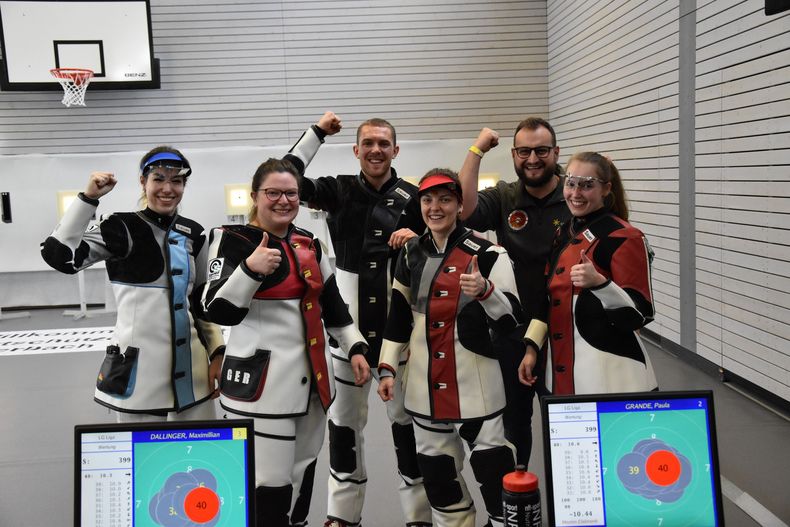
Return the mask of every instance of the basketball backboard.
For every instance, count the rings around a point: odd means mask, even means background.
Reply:
[[[0,0],[0,44],[2,48],[2,66],[0,70],[0,89],[19,91],[61,89],[50,73],[51,68],[80,68],[94,70],[94,76],[90,85],[91,89],[118,89],[159,88],[158,64],[153,54],[150,7],[148,0],[126,0],[116,1],[94,0],[68,1]]]

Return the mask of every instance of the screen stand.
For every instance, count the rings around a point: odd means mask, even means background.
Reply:
[[[8,313],[8,312],[4,313],[2,307],[0,307],[0,321],[12,319],[24,318],[31,317],[31,313],[27,311],[21,311]]]
[[[115,305],[115,299],[113,294],[111,285],[108,280],[105,280],[105,308],[89,309],[87,307],[85,287],[85,280],[83,272],[77,273],[80,304],[79,309],[68,309],[63,311],[63,316],[72,316],[74,320],[77,320],[105,314],[111,314],[116,312]]]

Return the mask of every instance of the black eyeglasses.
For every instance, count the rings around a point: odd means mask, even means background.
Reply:
[[[273,202],[278,201],[282,195],[285,195],[287,201],[292,202],[298,201],[299,197],[299,192],[296,190],[291,190],[283,191],[278,189],[270,188],[262,188],[257,191],[265,193],[266,198]]]
[[[533,151],[539,159],[546,158],[552,150],[554,148],[550,146],[539,146],[534,148],[526,147],[515,147],[511,150],[516,153],[517,156],[523,159],[528,159]]]
[[[585,191],[594,188],[595,182],[599,182],[603,184],[607,183],[602,179],[590,177],[581,177],[568,174],[565,179],[564,184],[566,188],[573,189],[578,187],[580,190]]]

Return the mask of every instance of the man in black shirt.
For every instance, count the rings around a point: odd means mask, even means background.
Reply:
[[[387,317],[392,281],[397,254],[408,239],[422,233],[425,229],[415,186],[398,177],[391,165],[399,150],[394,127],[383,119],[373,118],[359,125],[354,152],[362,168],[358,174],[300,180],[300,199],[310,207],[328,212],[327,221],[336,258],[336,276],[339,289],[355,322],[370,346],[366,359],[369,364],[377,364]],[[335,400],[329,410],[330,470],[326,527],[356,526],[360,523],[367,478],[364,455],[364,430],[367,420],[370,383],[356,387],[349,362],[342,352],[333,348],[332,355],[337,391]],[[394,400],[386,402],[386,411],[391,424],[401,482],[399,492],[406,525],[414,527],[431,525],[431,511],[416,461],[416,450],[411,417],[405,413],[402,391],[398,385]],[[340,120],[330,111],[295,144],[291,152],[312,151],[316,143],[340,129]]]
[[[512,156],[518,180],[513,182],[499,181],[495,187],[477,192],[479,170],[483,155],[499,143],[499,133],[484,127],[468,152],[459,175],[461,180],[464,199],[463,219],[468,227],[480,231],[495,230],[499,244],[505,248],[513,261],[517,286],[526,321],[530,321],[541,309],[546,299],[545,276],[546,262],[551,249],[555,231],[570,215],[564,199],[560,179],[562,172],[558,162],[559,151],[554,130],[548,122],[541,118],[531,117],[519,123],[514,136]],[[516,446],[518,463],[528,465],[532,444],[531,423],[534,388],[520,384],[518,377],[518,366],[524,354],[524,348],[519,335],[498,335],[497,339],[507,400],[504,418],[507,438]]]

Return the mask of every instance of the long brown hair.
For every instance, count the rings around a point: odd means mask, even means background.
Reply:
[[[622,180],[618,170],[611,160],[604,156],[596,152],[580,152],[573,155],[566,165],[567,166],[574,162],[581,162],[590,164],[594,167],[597,175],[604,183],[608,182],[612,184],[609,195],[604,200],[604,205],[614,214],[622,219],[627,221],[629,216],[629,212]]]

